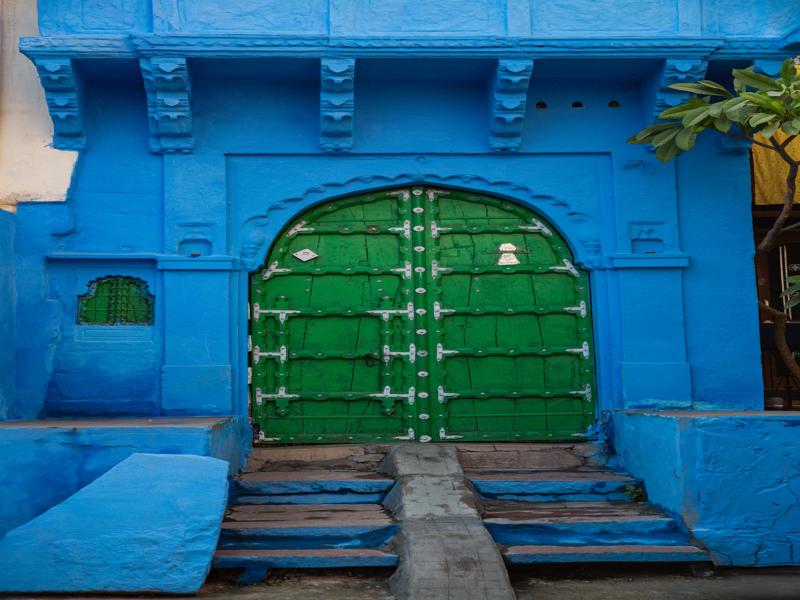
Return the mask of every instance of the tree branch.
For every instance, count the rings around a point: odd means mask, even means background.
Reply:
[[[790,375],[796,384],[800,385],[800,366],[795,359],[786,339],[786,325],[788,317],[784,312],[775,309],[771,307],[764,302],[759,302],[759,310],[765,314],[772,318],[774,324],[773,333],[776,348]]]
[[[737,133],[729,130],[728,132],[719,132],[726,136],[747,141],[755,145],[777,152],[775,148],[770,145],[761,142],[752,137],[746,135],[742,133]]]
[[[786,221],[789,217],[792,211],[796,188],[798,169],[798,162],[792,161],[789,165],[789,170],[786,180],[786,191],[782,209],[769,231],[757,246],[757,253],[766,253],[774,247]],[[781,153],[785,154],[785,151],[781,149]]]

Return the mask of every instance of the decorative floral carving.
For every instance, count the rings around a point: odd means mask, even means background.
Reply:
[[[665,63],[661,78],[656,93],[653,110],[652,120],[656,119],[661,112],[684,102],[690,97],[690,93],[668,88],[672,84],[693,82],[704,78],[707,70],[707,60],[698,58],[667,58]]]

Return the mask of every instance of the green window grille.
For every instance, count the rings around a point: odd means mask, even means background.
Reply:
[[[137,278],[126,276],[107,276],[90,281],[86,294],[78,296],[78,323],[90,325],[152,325],[154,318],[154,296],[150,293],[146,282]]]

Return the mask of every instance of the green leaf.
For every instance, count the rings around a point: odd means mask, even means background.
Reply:
[[[792,285],[783,291],[780,295],[782,297],[788,297],[798,292],[800,292],[800,284],[794,284],[796,285]]]
[[[742,92],[741,97],[761,108],[772,112],[781,116],[785,114],[785,109],[782,103],[769,97],[765,94],[749,92]]]
[[[734,81],[737,81],[745,86],[753,88],[760,91],[773,90],[782,90],[781,84],[769,77],[760,73],[756,73],[751,67],[747,69],[733,69],[732,73],[734,77]]]
[[[680,128],[676,127],[670,130],[666,130],[656,135],[652,140],[652,145],[657,148],[669,142],[675,138],[681,130]]]
[[[694,146],[697,134],[690,128],[682,128],[675,137],[675,142],[678,147],[679,148],[684,151],[688,151]]]
[[[788,57],[782,64],[780,71],[780,75],[783,80],[787,85],[791,84],[794,80],[796,76],[796,68],[794,63],[794,59]]]
[[[731,127],[732,123],[730,119],[724,114],[722,114],[714,120],[714,126],[719,132],[725,133],[729,131]]]
[[[751,116],[748,122],[752,127],[757,127],[772,120],[776,118],[776,114],[757,112]]]
[[[768,138],[772,137],[780,125],[780,121],[775,121],[769,125],[765,128],[760,130],[759,132],[763,137]]]
[[[695,83],[679,83],[668,86],[669,88],[681,91],[685,91],[699,95],[712,96],[719,96],[729,98],[731,97],[731,93],[725,88],[715,82],[708,80],[702,80]]]
[[[635,134],[628,139],[628,143],[639,144],[644,144],[649,143],[652,138],[657,134],[667,129],[672,129],[678,126],[674,123],[657,123],[646,128]]]
[[[694,109],[686,113],[682,120],[683,127],[691,127],[698,124],[709,117],[710,106],[706,104],[706,106]]]
[[[673,140],[670,142],[659,147],[656,151],[656,157],[659,161],[663,163],[667,163],[674,158],[681,152]]]
[[[781,125],[781,130],[789,136],[799,135],[797,134],[800,133],[800,119],[795,119],[795,120],[783,122]]]
[[[784,302],[784,308],[792,308],[798,304],[800,304],[800,295],[796,295],[789,299],[785,301]]]

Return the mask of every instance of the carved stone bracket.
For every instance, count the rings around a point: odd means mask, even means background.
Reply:
[[[71,59],[59,57],[39,58],[34,60],[45,95],[48,108],[54,126],[53,144],[55,148],[67,150],[83,150],[86,145],[86,138],[83,126],[80,102],[80,83]]]
[[[354,112],[355,105],[354,97],[355,59],[351,58],[321,59],[320,126],[320,144],[322,149],[327,152],[348,152],[352,149]]]
[[[661,112],[684,102],[690,97],[690,93],[668,88],[672,84],[693,82],[704,78],[707,70],[707,63],[706,59],[690,58],[667,58],[656,90],[651,120],[654,121]]]
[[[533,68],[533,60],[519,60],[499,59],[497,65],[493,88],[491,128],[489,143],[493,151],[516,151],[521,143],[525,120],[527,92]]]
[[[158,153],[187,153],[193,150],[191,98],[191,82],[186,58],[174,57],[154,57],[139,59],[145,86],[151,135],[150,142],[151,151]]]

